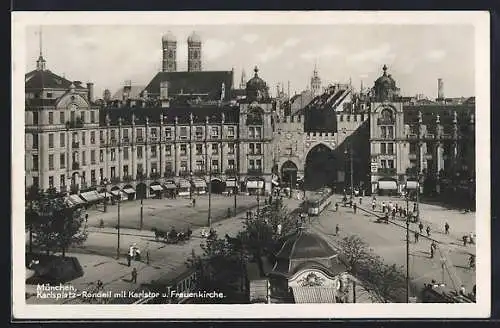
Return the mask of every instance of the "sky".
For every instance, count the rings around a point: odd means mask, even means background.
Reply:
[[[42,51],[49,70],[68,79],[94,83],[96,97],[102,97],[104,89],[110,89],[113,95],[128,79],[135,85],[146,85],[161,68],[162,53],[161,36],[170,30],[177,38],[177,70],[182,71],[187,70],[187,38],[194,30],[202,39],[203,70],[230,70],[234,68],[236,86],[240,84],[241,72],[245,69],[247,81],[253,76],[253,67],[258,66],[260,76],[268,83],[271,93],[275,94],[277,83],[284,83],[286,92],[289,80],[291,94],[308,88],[315,64],[324,86],[334,82],[346,83],[350,80],[355,88],[359,89],[361,81],[365,87],[370,86],[381,74],[384,63],[404,96],[423,94],[431,99],[437,97],[437,78],[443,78],[445,97],[474,96],[474,27],[470,25],[348,25],[169,25],[145,26],[115,25],[42,25]],[[40,50],[39,26],[28,26],[26,30],[26,73],[34,69]]]

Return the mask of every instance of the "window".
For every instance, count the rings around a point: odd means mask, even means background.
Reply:
[[[381,154],[386,154],[387,152],[387,150],[386,143],[382,143],[380,144],[381,148]]]
[[[409,153],[412,154],[416,154],[417,152],[417,144],[415,143],[410,143],[409,146]]]
[[[137,134],[137,139],[138,141],[142,141],[143,139],[143,135],[142,130],[143,132],[142,128],[137,128],[136,132]]]
[[[96,172],[95,170],[91,170],[91,180],[92,182],[96,182]]]
[[[181,144],[180,147],[180,152],[181,154],[179,155],[183,156],[186,156],[187,154],[187,148],[186,144]]]
[[[165,149],[166,156],[171,156],[172,154],[172,145],[167,145],[166,144]]]
[[[116,132],[113,128],[110,132],[110,138],[112,141],[116,140]]]
[[[60,120],[60,124],[65,124],[65,115],[64,111],[60,111],[62,112],[59,112]]]
[[[81,181],[82,183],[86,183],[86,173],[84,170],[81,174]]]
[[[90,114],[90,121],[91,123],[95,123],[96,122],[95,115],[95,111],[91,111]]]
[[[75,113],[76,112],[72,111],[70,113],[70,120],[71,122],[75,122]]]
[[[99,154],[100,158],[100,161],[101,163],[104,162],[104,151],[102,150],[101,149]]]
[[[128,160],[129,158],[129,149],[128,147],[124,147],[123,150],[123,158],[124,160]]]
[[[203,171],[203,161],[201,160],[197,160],[195,166],[196,164],[196,168],[194,168],[198,171]]]
[[[95,144],[95,131],[91,131],[90,134],[90,140],[91,144]]]
[[[123,168],[123,175],[125,176],[129,176],[129,167],[128,165],[124,165]]]
[[[249,164],[248,167],[250,170],[254,170],[255,168],[255,161],[253,160],[249,160]]]
[[[228,146],[228,154],[234,154],[235,152],[235,144],[233,143],[229,143]]]
[[[217,153],[218,155],[218,144],[212,144],[212,154],[216,155]]]
[[[157,129],[155,128],[151,128],[151,134],[152,140],[157,140]]]
[[[203,137],[203,128],[201,127],[196,127],[195,134],[195,138],[198,139],[202,139]]]
[[[165,138],[168,140],[172,139],[172,132],[171,128],[166,128],[165,131]]]
[[[388,160],[387,162],[388,168],[389,168],[393,169],[394,167],[394,160]]]
[[[54,188],[54,178],[53,176],[49,176],[49,180],[48,178],[49,184],[49,188]]]
[[[116,149],[112,148],[110,153],[111,155],[111,161],[115,161],[116,159]]]
[[[100,143],[103,144],[105,143],[104,131],[100,130],[99,133],[100,139]]]
[[[101,169],[100,167],[99,172],[100,181],[102,181],[104,177],[104,171],[102,167]]]
[[[116,176],[116,168],[114,167],[109,168],[112,170],[110,170],[111,172],[111,178],[115,178]]]
[[[387,164],[386,160],[381,160],[381,168],[387,168]]]
[[[143,166],[143,164],[142,163],[138,163],[137,166],[137,173],[138,175],[142,175],[144,171]]]
[[[387,136],[387,128],[386,126],[382,126],[380,127],[381,131],[381,138],[386,138]]]
[[[54,134],[50,133],[52,134],[49,134],[49,138],[48,145],[49,143],[48,147],[50,148],[54,148]]]
[[[388,126],[387,129],[387,137],[391,139],[395,138],[394,137],[394,127],[392,126]]]
[[[48,123],[52,125],[53,123],[54,125],[54,113],[52,112],[48,112]]]
[[[48,98],[52,98],[53,94],[49,92],[47,92],[46,97]]]
[[[61,174],[60,177],[60,185],[61,187],[65,187],[66,178],[64,174]]]
[[[39,168],[38,155],[32,155],[33,166],[32,164],[32,166],[34,171],[38,171]]]
[[[92,165],[96,163],[95,156],[95,150],[91,150],[90,153],[90,157],[91,163]]]
[[[85,112],[82,111],[80,116],[81,120],[81,122],[85,122]]]
[[[167,172],[169,173],[173,172],[173,167],[172,162],[166,162],[165,165],[165,170],[166,174]]]
[[[39,185],[39,178],[37,177],[33,177],[33,186],[34,186],[38,187]]]
[[[212,127],[211,130],[211,138],[214,139],[218,139],[219,137],[219,131],[218,127]]]
[[[63,169],[65,168],[66,161],[65,154],[63,153],[61,154],[60,155],[60,168]]]
[[[255,154],[255,144],[251,143],[249,145],[249,154],[251,155]]]
[[[137,147],[137,157],[138,159],[142,159],[143,157],[143,150],[142,146],[138,146],[140,147]]]
[[[82,151],[82,165],[86,165],[86,151]]]
[[[187,161],[181,161],[180,166],[180,172],[187,172],[188,170],[188,166]]]
[[[201,144],[196,144],[196,155],[202,155],[203,153],[203,145]]]
[[[230,126],[229,128],[228,126],[228,133],[227,137],[231,139],[235,137],[235,128],[234,126]]]
[[[128,141],[129,137],[128,132],[130,130],[126,129],[123,129],[122,134],[123,132],[123,139],[127,141]]]
[[[214,172],[218,172],[219,170],[219,165],[218,160],[212,160],[211,166],[211,170]]]
[[[262,160],[258,159],[256,161],[256,168],[257,170],[261,170],[262,168]]]
[[[38,138],[38,134],[34,134],[32,135],[33,137],[33,149],[38,149],[38,143],[39,145]]]
[[[151,158],[157,158],[157,147],[155,146],[151,146]]]
[[[389,155],[393,155],[394,153],[394,144],[392,143],[388,143],[387,146],[387,151]]]
[[[255,128],[253,127],[249,127],[248,132],[249,133],[248,137],[250,138],[254,138],[255,136]]]
[[[39,123],[39,119],[38,112],[33,112],[33,125],[38,125]]]
[[[181,127],[180,130],[180,139],[187,139],[188,135],[187,134],[187,127]]]
[[[255,150],[257,155],[261,155],[262,153],[262,145],[259,143],[255,145]]]
[[[65,133],[60,133],[60,147],[65,147]]]
[[[48,167],[49,165],[49,170],[54,170],[54,156],[53,154],[49,154],[49,159],[48,163],[49,161]]]
[[[158,169],[157,168],[157,164],[156,162],[152,162],[151,165],[151,173],[157,173]]]
[[[235,167],[235,160],[233,159],[229,159],[228,162],[228,168],[230,169],[234,169]]]
[[[260,139],[262,135],[261,131],[261,127],[256,127],[255,130],[255,137],[256,139]]]
[[[86,132],[84,131],[82,131],[82,145],[85,145],[86,143]]]

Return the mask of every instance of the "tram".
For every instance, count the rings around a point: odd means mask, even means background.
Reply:
[[[331,204],[332,200],[332,190],[329,188],[322,188],[319,192],[315,193],[312,197],[305,202],[306,207],[308,215],[313,216],[318,216]]]

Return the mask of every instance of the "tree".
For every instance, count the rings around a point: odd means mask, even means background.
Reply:
[[[44,248],[48,254],[52,251],[61,250],[64,258],[67,249],[73,245],[78,245],[84,242],[87,237],[87,232],[82,227],[84,220],[83,214],[81,210],[67,205],[62,198],[54,199],[46,195],[42,195],[38,201],[33,202],[31,206],[26,211],[26,221],[32,232],[32,243],[39,248]]]

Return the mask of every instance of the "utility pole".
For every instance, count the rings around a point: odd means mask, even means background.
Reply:
[[[409,303],[410,295],[410,269],[409,271],[410,256],[409,241],[410,236],[409,231],[410,231],[409,227],[410,223],[409,218],[409,205],[408,188],[406,191],[406,297],[407,303]]]
[[[120,257],[120,220],[120,208],[121,198],[119,198],[118,201],[117,205],[118,216],[117,233],[117,259],[121,258]],[[122,195],[118,196],[121,197],[121,196]]]
[[[350,155],[350,182],[351,196],[351,200],[353,200],[353,151],[351,143],[349,143]]]
[[[209,175],[208,194],[208,225],[210,230],[212,226],[211,209],[211,194],[212,190],[211,185],[211,180],[212,176],[211,169],[211,164],[212,163],[208,162],[209,157],[207,152],[206,155],[206,161],[208,164],[207,166],[209,171]],[[210,156],[210,160],[211,162],[211,158]]]
[[[141,195],[140,204],[141,204],[140,211],[140,230],[144,229],[143,228],[143,198]]]

